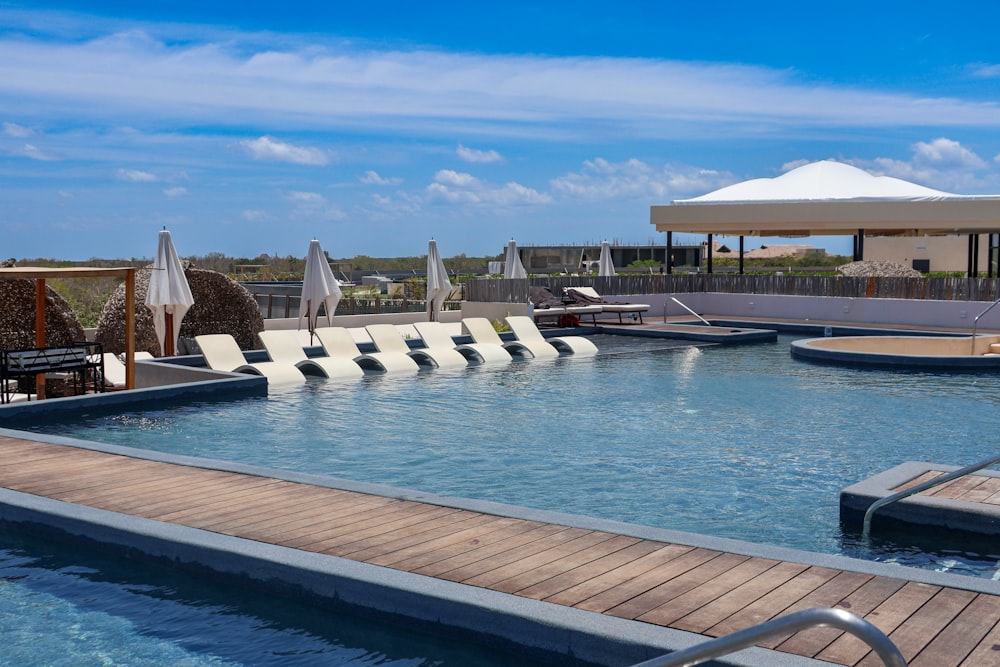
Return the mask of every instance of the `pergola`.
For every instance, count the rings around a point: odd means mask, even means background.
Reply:
[[[995,234],[1000,233],[1000,195],[957,195],[935,190],[890,177],[877,177],[853,166],[831,161],[824,161],[805,165],[776,178],[745,181],[693,199],[675,200],[671,204],[650,207],[650,220],[657,230],[667,233],[668,273],[673,232],[708,234],[711,254],[711,237],[716,234],[740,236],[740,273],[743,269],[744,236],[772,237],[776,236],[795,237],[845,235],[854,235],[854,260],[863,259],[864,236],[969,234],[969,276],[979,273],[977,263],[979,235],[988,234],[992,251]],[[708,270],[712,271],[710,253]]]
[[[134,389],[135,385],[135,315],[134,311],[135,277],[137,269],[133,267],[109,268],[79,267],[67,268],[16,267],[12,268],[0,268],[0,280],[26,279],[35,281],[35,303],[36,347],[40,348],[45,347],[45,282],[47,278],[86,278],[115,277],[124,278],[126,287],[125,302],[125,341],[126,389]],[[44,395],[44,375],[41,375],[38,384],[40,397]]]

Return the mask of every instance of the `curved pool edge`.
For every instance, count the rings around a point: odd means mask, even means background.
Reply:
[[[833,365],[922,370],[923,369],[961,371],[977,371],[1000,370],[1000,355],[919,354],[897,353],[878,351],[863,348],[864,339],[882,343],[888,340],[914,338],[918,337],[876,337],[860,336],[851,338],[861,341],[863,345],[855,349],[833,349],[821,347],[820,343],[832,340],[828,338],[816,338],[791,341],[790,352],[794,359]],[[956,339],[943,337],[940,339],[952,342]],[[922,336],[921,341],[934,340]]]

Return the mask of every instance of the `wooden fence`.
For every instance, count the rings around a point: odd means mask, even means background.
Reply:
[[[476,279],[464,283],[464,299],[468,301],[519,303],[527,303],[530,286],[545,286],[556,296],[561,295],[564,287],[591,286],[603,296],[616,296],[650,294],[695,293],[703,292],[836,297],[853,297],[978,301],[991,302],[1000,298],[1000,279],[947,277],[905,278],[821,276],[736,275],[726,274],[654,274],[650,275],[625,275],[610,277],[584,276],[554,276],[523,279]]]

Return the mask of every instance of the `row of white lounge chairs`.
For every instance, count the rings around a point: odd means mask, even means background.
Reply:
[[[514,356],[525,358],[553,358],[562,355],[590,356],[597,353],[597,347],[589,340],[580,336],[544,337],[530,317],[513,316],[506,318],[516,340],[504,341],[487,318],[467,318],[462,321],[464,331],[473,339],[472,343],[456,344],[445,326],[438,322],[423,322],[413,325],[424,346],[412,349],[400,331],[392,324],[368,325],[365,329],[377,351],[363,354],[349,329],[341,327],[324,327],[315,329],[315,335],[326,356],[308,357],[296,330],[268,330],[259,334],[270,361],[248,363],[232,336],[225,334],[200,335],[195,338],[207,365],[212,369],[263,375],[273,382],[303,382],[308,375],[336,378],[360,377],[365,371],[385,373],[417,372],[420,368],[458,368],[473,364],[511,362]]]

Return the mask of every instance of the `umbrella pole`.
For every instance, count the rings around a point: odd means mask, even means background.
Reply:
[[[171,357],[175,355],[175,348],[173,330],[173,313],[165,312],[165,327],[166,331],[164,339],[164,356]]]

